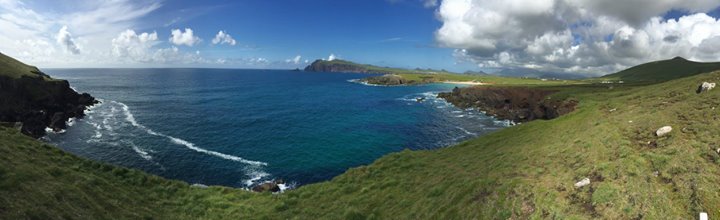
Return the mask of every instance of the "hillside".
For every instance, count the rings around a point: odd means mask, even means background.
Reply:
[[[5,76],[13,78],[19,78],[23,76],[34,77],[42,77],[49,80],[51,78],[43,73],[36,67],[25,64],[15,59],[4,54],[0,53],[0,76]]]
[[[684,77],[691,76],[716,70],[720,70],[720,62],[710,63],[704,63],[691,61],[680,57],[676,57],[672,59],[657,61],[639,65],[622,71],[604,76],[599,79],[608,80],[621,80],[627,83],[652,83],[663,82]]]
[[[366,166],[351,169],[330,181],[307,185],[282,194],[256,193],[223,187],[195,188],[178,181],[167,180],[137,171],[103,164],[76,157],[22,135],[12,129],[0,127],[0,219],[66,219],[132,219],[145,218],[168,219],[504,219],[579,219],[598,218],[607,219],[694,219],[700,211],[708,212],[711,219],[720,217],[720,192],[716,189],[720,178],[719,132],[720,90],[698,94],[694,91],[701,82],[720,82],[720,71],[697,74],[658,84],[639,86],[625,85],[610,89],[602,85],[547,85],[542,88],[556,91],[548,99],[564,99],[570,97],[579,102],[576,110],[553,120],[536,120],[492,133],[454,146],[436,150],[418,151],[407,150],[387,155]],[[666,124],[674,128],[668,136],[656,137],[653,132]],[[589,185],[577,188],[573,184],[585,178],[591,181]]]

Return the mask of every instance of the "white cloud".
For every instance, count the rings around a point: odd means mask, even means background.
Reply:
[[[437,4],[437,0],[423,0],[423,6],[428,8],[435,7],[436,7],[438,3]]]
[[[302,56],[298,55],[297,56],[285,60],[286,63],[296,64],[300,64],[301,62]]]
[[[232,38],[232,36],[225,32],[221,30],[222,31],[219,31],[212,41],[212,44],[228,44],[233,46],[236,45],[236,40]]]
[[[136,34],[134,30],[129,29],[122,32],[115,38],[111,40],[112,44],[112,54],[118,58],[125,60],[144,62],[151,62],[153,57],[152,52],[152,47],[159,43],[157,32]]]
[[[171,38],[168,40],[172,43],[179,46],[181,45],[192,46],[200,42],[202,40],[198,37],[194,36],[193,31],[193,30],[189,28],[185,28],[185,29],[184,33],[182,30],[178,29],[173,29],[171,32]]]
[[[73,39],[71,33],[67,30],[68,28],[67,26],[63,26],[58,32],[56,36],[56,42],[62,46],[69,52],[73,54],[79,54],[80,50]]]
[[[333,54],[330,54],[328,58],[327,59],[328,61],[332,61],[338,58]]]
[[[608,0],[443,0],[437,11],[437,16],[444,24],[434,33],[439,46],[456,48],[455,57],[462,61],[472,62],[484,67],[532,68],[545,71],[586,73],[597,75],[611,72],[644,62],[681,56],[702,61],[718,61],[720,54],[707,52],[719,49],[720,21],[702,13],[720,6],[720,2],[712,0],[690,0],[686,1],[664,0],[641,0],[619,3]],[[682,10],[694,13],[675,20],[662,20],[659,16],[672,9]]]

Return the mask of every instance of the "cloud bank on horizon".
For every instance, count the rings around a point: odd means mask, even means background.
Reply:
[[[679,56],[698,61],[720,61],[720,20],[705,14],[720,6],[720,0],[638,0],[626,1],[604,0],[442,0],[437,11],[438,18],[443,24],[435,33],[439,46],[455,48],[454,56],[460,60],[474,63],[483,68],[529,68],[543,71],[577,73],[596,75],[613,72],[642,63]],[[677,18],[664,19],[663,15],[673,11],[684,13]]]

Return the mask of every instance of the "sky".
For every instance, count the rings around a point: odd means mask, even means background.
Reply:
[[[0,0],[0,52],[41,68],[136,67],[274,68],[281,69],[302,68],[317,59],[343,59],[382,66],[444,69],[459,72],[480,70],[490,72],[506,69],[532,69],[540,71],[596,76],[614,72],[641,63],[680,56],[697,61],[720,61],[720,4],[718,0],[628,0],[621,3],[614,0],[307,0],[241,0],[229,1],[207,0],[202,1],[118,0],[48,0],[26,1]]]

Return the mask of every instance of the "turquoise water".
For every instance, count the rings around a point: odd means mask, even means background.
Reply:
[[[388,153],[406,149],[432,149],[451,145],[508,126],[503,122],[497,121],[474,110],[460,110],[435,97],[438,92],[451,90],[455,85],[441,84],[393,87],[369,86],[351,82],[350,80],[369,76],[360,74],[312,73],[276,70],[189,69],[53,69],[45,71],[53,77],[67,79],[76,90],[89,93],[102,101],[89,112],[85,118],[74,121],[67,131],[49,134],[45,139],[70,152],[96,160],[138,169],[169,178],[210,185],[245,187],[262,181],[280,178],[298,185],[328,180],[352,167],[367,164]],[[417,102],[418,97],[426,97],[424,102]]]

